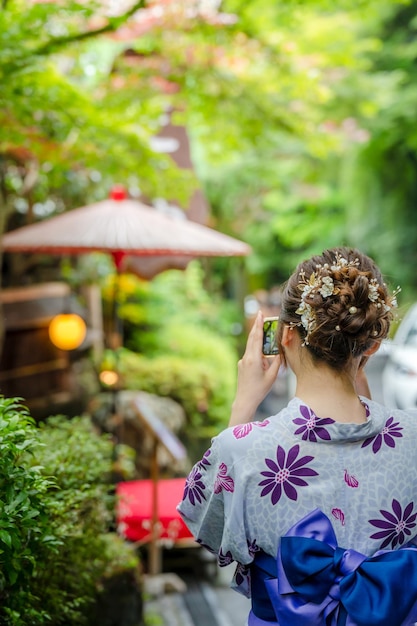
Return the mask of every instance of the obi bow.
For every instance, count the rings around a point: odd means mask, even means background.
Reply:
[[[320,510],[316,509],[291,528],[281,541],[276,560],[263,552],[255,562],[255,576],[258,589],[260,576],[268,595],[274,618],[280,626],[408,626],[417,621],[417,547],[406,547],[393,551],[379,551],[370,558],[354,550],[339,548],[331,522]],[[262,606],[257,612],[256,588],[249,624],[254,626],[265,624]],[[275,574],[271,575],[271,561]]]

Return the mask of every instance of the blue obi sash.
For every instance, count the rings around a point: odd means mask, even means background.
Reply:
[[[417,548],[409,546],[393,551],[382,550],[369,557],[353,550],[338,547],[331,521],[317,508],[291,528],[281,540],[276,559],[262,552],[257,554],[251,569],[252,610],[249,616],[249,626],[368,626],[410,626],[417,621]]]

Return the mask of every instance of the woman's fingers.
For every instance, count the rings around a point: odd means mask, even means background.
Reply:
[[[238,372],[237,389],[230,420],[230,425],[251,421],[254,417],[258,406],[270,390],[277,376],[281,361],[280,355],[266,358],[262,353],[263,331],[263,314],[259,312],[249,334],[245,351],[242,357],[238,362]]]

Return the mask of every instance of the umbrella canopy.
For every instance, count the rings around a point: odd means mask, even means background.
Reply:
[[[78,254],[98,251],[112,253],[118,266],[125,255],[141,256],[178,256],[183,257],[246,256],[252,251],[249,245],[215,230],[188,220],[171,216],[160,212],[138,201],[123,198],[114,194],[111,198],[83,207],[78,208],[49,219],[11,231],[2,237],[2,249],[7,252],[25,252],[55,254]]]

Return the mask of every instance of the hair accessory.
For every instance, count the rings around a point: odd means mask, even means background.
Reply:
[[[301,318],[298,324],[293,323],[292,326],[302,326],[306,333],[302,346],[309,345],[309,335],[316,329],[316,313],[310,303],[315,297],[320,297],[324,300],[340,293],[340,288],[336,286],[334,281],[341,282],[349,278],[349,273],[352,268],[358,269],[360,265],[359,258],[350,261],[337,252],[333,264],[317,264],[308,279],[304,270],[300,270],[298,288],[301,292],[300,304],[296,311]],[[385,285],[381,285],[375,277],[368,281],[368,300],[375,304],[378,309],[383,308],[384,314],[397,306],[396,295],[401,291],[400,286],[395,290],[387,303],[384,298]],[[353,315],[359,311],[356,306],[349,307],[349,313]],[[336,325],[335,330],[340,331],[340,326]],[[361,274],[366,278],[365,271]]]
[[[377,302],[379,298],[379,294],[378,291],[379,285],[376,279],[371,279],[369,282],[369,288],[368,299],[372,302]]]
[[[369,281],[369,287],[368,300],[376,304],[377,308],[384,308],[385,312],[389,311],[393,308],[398,306],[396,297],[401,290],[400,285],[394,290],[390,299],[390,303],[388,305],[386,302],[380,295],[379,291],[382,287],[386,287],[385,283],[381,286],[375,278]]]
[[[308,338],[311,332],[315,329],[316,323],[315,312],[308,301],[318,295],[325,299],[339,293],[340,289],[334,285],[333,277],[329,275],[332,272],[339,272],[351,267],[357,267],[359,264],[359,260],[349,261],[337,252],[334,260],[334,264],[329,267],[327,263],[323,265],[319,264],[316,265],[316,271],[311,273],[308,281],[302,269],[299,276],[300,280],[298,286],[301,291],[301,300],[300,305],[296,311],[301,317],[301,324],[306,332],[306,336],[302,345],[308,345]]]

